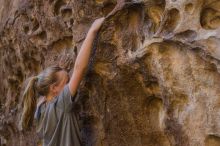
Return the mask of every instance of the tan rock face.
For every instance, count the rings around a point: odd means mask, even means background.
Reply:
[[[90,70],[81,84],[79,91],[79,102],[76,108],[77,115],[81,124],[81,129],[84,141],[86,145],[92,144],[96,146],[220,146],[220,34],[220,0],[130,0],[126,1],[122,0],[74,0],[51,0],[47,1],[39,0],[21,0],[5,1],[1,0],[0,5],[0,46],[1,68],[0,77],[2,86],[0,88],[0,145],[15,146],[27,146],[34,145],[38,140],[33,127],[30,131],[24,132],[19,131],[18,124],[21,111],[21,94],[23,90],[22,86],[28,77],[35,75],[48,66],[59,62],[60,58],[68,54],[73,57],[78,52],[88,30],[94,19],[109,14],[116,5],[115,13],[106,19],[94,45],[96,49],[92,56],[93,62],[90,66]]]

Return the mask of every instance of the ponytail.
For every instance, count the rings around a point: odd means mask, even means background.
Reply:
[[[22,102],[23,110],[20,122],[19,123],[19,129],[22,130],[28,129],[32,124],[33,123],[34,115],[35,110],[37,105],[37,98],[39,95],[43,96],[47,96],[49,92],[49,88],[52,84],[57,82],[59,79],[57,75],[57,72],[64,70],[58,66],[50,66],[44,70],[37,76],[31,77],[26,87],[22,96]]]
[[[37,98],[36,83],[37,79],[38,81],[38,76],[34,76],[33,78],[32,76],[28,83],[23,94],[22,99],[23,110],[21,118],[20,125],[22,129],[26,129],[30,127],[33,121],[34,116],[34,112],[36,108]]]

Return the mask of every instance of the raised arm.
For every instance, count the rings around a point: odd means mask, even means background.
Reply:
[[[93,22],[93,23],[89,30],[85,39],[77,56],[74,67],[74,70],[71,77],[68,85],[72,96],[75,95],[75,94],[80,83],[83,78],[84,75],[88,65],[91,52],[92,45],[97,33],[101,26],[104,20],[104,17],[101,18],[97,19]]]

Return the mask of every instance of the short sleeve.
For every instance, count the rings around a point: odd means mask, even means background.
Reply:
[[[77,90],[74,96],[71,96],[71,94],[68,84],[66,84],[60,94],[58,95],[57,100],[57,107],[58,107],[62,109],[66,112],[67,112],[71,111],[74,105],[76,96],[77,96],[78,91]]]

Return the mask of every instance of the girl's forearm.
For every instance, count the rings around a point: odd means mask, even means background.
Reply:
[[[97,33],[105,19],[104,17],[97,19],[94,21],[87,34],[85,40],[84,40],[78,55],[77,56],[74,67],[74,70],[70,79],[69,84],[69,88],[72,96],[73,95],[75,94],[80,83],[83,78],[84,74],[87,69],[92,48],[93,42],[97,34]]]
[[[77,56],[74,67],[74,70],[81,71],[79,72],[84,72],[86,69],[89,62],[89,60],[92,48],[92,45],[97,33],[97,32],[92,29],[91,28],[88,32],[86,37],[85,40],[84,40],[78,55]]]

